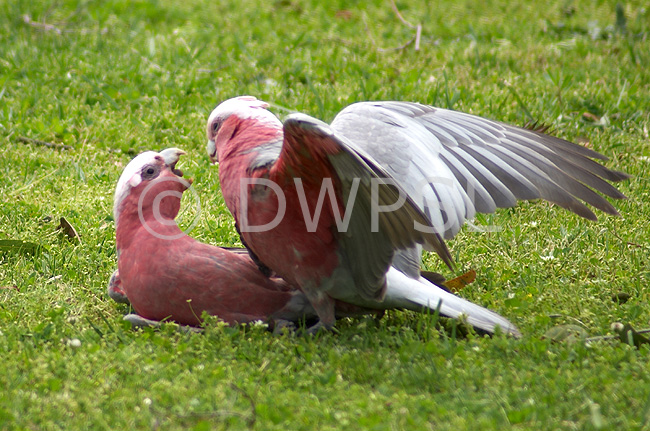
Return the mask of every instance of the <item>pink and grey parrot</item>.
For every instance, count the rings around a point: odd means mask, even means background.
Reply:
[[[219,178],[226,205],[233,214],[243,241],[257,262],[303,290],[321,319],[314,329],[333,327],[336,299],[369,308],[383,308],[386,303],[399,304],[410,303],[441,310],[442,314],[453,318],[466,313],[469,323],[491,331],[499,324],[507,331],[517,331],[513,326],[483,309],[439,290],[439,298],[430,293],[437,288],[420,276],[421,246],[436,251],[449,267],[453,262],[442,238],[452,238],[477,212],[490,213],[498,207],[513,207],[517,200],[546,199],[591,220],[597,217],[582,201],[610,214],[617,214],[615,208],[593,189],[613,198],[625,197],[606,181],[621,181],[629,176],[608,169],[591,159],[606,159],[601,154],[558,138],[455,111],[406,102],[364,102],[348,106],[336,116],[331,125],[304,114],[290,114],[283,123],[267,109],[270,105],[248,95],[224,101],[212,111],[207,123],[208,153],[211,160],[219,163]]]
[[[179,211],[181,194],[190,186],[191,181],[182,178],[182,172],[175,167],[183,151],[173,148],[158,153],[151,151],[139,155],[128,164],[121,176],[115,191],[114,210],[118,258],[118,270],[111,277],[108,288],[109,296],[118,302],[131,303],[138,315],[128,315],[126,319],[139,326],[150,325],[162,320],[170,320],[187,325],[198,325],[204,311],[229,323],[244,323],[260,320],[282,325],[305,318],[318,317],[305,296],[299,289],[278,278],[265,276],[251,259],[249,254],[201,243],[184,234],[174,220]],[[396,297],[395,301],[384,301],[381,307],[366,308],[336,300],[336,316],[341,317],[374,314],[392,308],[423,309],[418,303]],[[518,335],[516,328],[505,319],[487,310],[467,302],[466,309],[488,317],[476,327],[493,332],[496,325],[513,334]],[[428,292],[422,289],[420,302],[428,301],[435,307],[441,299],[455,296],[436,287]]]
[[[118,269],[109,282],[109,295],[118,302],[130,302],[140,317],[156,321],[168,319],[187,325],[198,325],[204,311],[229,323],[245,323],[259,320],[266,321],[273,319],[294,321],[315,314],[301,292],[279,279],[265,277],[248,256],[198,242],[183,233],[174,220],[178,213],[182,194],[191,184],[175,166],[183,151],[173,148],[158,153],[150,151],[138,155],[125,168],[116,187],[114,201],[114,217],[116,224],[116,242],[118,257]]]

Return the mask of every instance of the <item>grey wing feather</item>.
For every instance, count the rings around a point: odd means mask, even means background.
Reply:
[[[609,169],[592,159],[607,160],[604,156],[589,149],[555,137],[471,115],[414,103],[400,102],[363,102],[348,106],[332,121],[332,128],[339,134],[348,138],[354,146],[368,153],[398,181],[431,220],[434,227],[446,238],[453,237],[465,221],[473,217],[476,212],[489,213],[500,207],[514,206],[517,200],[545,199],[589,219],[596,219],[595,215],[584,203],[611,214],[617,214],[616,209],[596,191],[612,198],[625,198],[620,192],[606,181],[618,181],[628,178],[627,174]]]

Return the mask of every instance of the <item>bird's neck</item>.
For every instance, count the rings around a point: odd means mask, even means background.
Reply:
[[[220,134],[221,141],[217,145],[219,153],[219,179],[226,204],[236,219],[239,211],[242,180],[254,177],[265,177],[270,167],[278,157],[282,144],[282,133],[281,124],[279,126],[252,119],[247,119],[228,124],[229,129],[223,130]]]
[[[216,139],[217,145],[218,157],[220,164],[230,159],[243,157],[245,159],[252,160],[259,151],[263,151],[266,145],[271,142],[282,142],[283,131],[281,122],[273,123],[256,119],[242,119],[235,117],[230,117],[223,125]]]
[[[116,227],[116,246],[118,251],[129,247],[135,242],[141,240],[140,235],[145,234],[148,241],[167,241],[185,236],[174,220],[174,218],[169,216],[165,211],[154,212],[151,207],[142,207],[138,208],[138,201],[129,196],[122,203],[120,209],[120,215]]]

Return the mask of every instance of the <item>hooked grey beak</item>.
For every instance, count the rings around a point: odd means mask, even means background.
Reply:
[[[217,153],[216,144],[214,140],[208,140],[206,149],[212,163],[216,163],[218,162],[218,158]]]
[[[162,156],[165,163],[170,166],[178,162],[181,155],[186,155],[186,152],[180,149],[176,148],[169,148],[164,150],[159,153]]]
[[[186,155],[186,152],[180,149],[176,148],[169,148],[164,150],[159,153],[162,157],[165,164],[170,167],[173,173],[181,177],[183,176],[183,172],[175,167],[180,158],[181,155]]]

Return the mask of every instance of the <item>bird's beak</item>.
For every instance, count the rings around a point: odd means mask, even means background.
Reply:
[[[218,158],[217,153],[216,144],[214,140],[208,140],[206,149],[209,156],[210,160],[214,165],[218,162]]]
[[[169,148],[164,150],[159,153],[162,157],[164,162],[169,168],[171,172],[179,177],[183,177],[183,172],[179,169],[176,168],[176,164],[177,164],[179,160],[181,155],[186,155],[186,152],[180,149],[176,148]],[[188,179],[189,183],[191,184],[193,180]]]
[[[167,165],[171,167],[177,163],[181,155],[187,155],[183,150],[176,148],[169,148],[164,150],[159,153],[163,158],[163,160]]]

